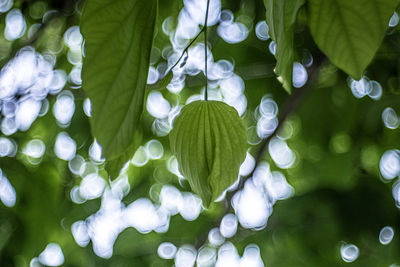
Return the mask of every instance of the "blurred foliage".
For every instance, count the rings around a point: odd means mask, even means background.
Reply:
[[[295,129],[287,144],[296,152],[297,161],[293,168],[281,170],[295,190],[295,195],[287,200],[278,201],[265,229],[254,231],[240,227],[237,234],[229,239],[238,249],[240,256],[248,243],[256,243],[259,247],[265,266],[381,266],[400,265],[400,240],[399,235],[400,215],[392,195],[392,184],[382,180],[379,169],[379,159],[386,150],[400,147],[399,128],[392,130],[384,127],[381,117],[382,111],[389,106],[400,112],[400,59],[400,26],[389,29],[385,38],[366,74],[383,86],[383,96],[378,102],[369,98],[355,99],[346,81],[348,77],[325,59],[312,40],[310,32],[300,23],[294,30],[294,48],[299,56],[306,50],[314,56],[314,62],[322,62],[318,79],[305,95],[300,106],[286,121]],[[46,146],[46,152],[39,164],[34,164],[19,151],[15,157],[0,157],[0,167],[16,191],[17,199],[14,207],[7,207],[0,202],[0,267],[29,266],[32,259],[40,254],[51,241],[60,244],[65,258],[64,266],[78,267],[111,266],[173,266],[173,260],[163,260],[156,255],[160,243],[167,241],[179,246],[185,244],[198,245],[224,212],[226,203],[220,202],[211,210],[202,212],[195,221],[186,221],[180,215],[172,216],[167,233],[140,233],[132,228],[126,229],[117,237],[111,259],[102,259],[93,252],[92,243],[82,248],[75,241],[71,231],[72,223],[83,220],[100,209],[101,199],[94,199],[78,204],[71,201],[71,189],[83,180],[69,172],[68,163],[56,157],[53,148],[57,134],[64,130],[76,141],[78,153],[87,159],[89,147],[93,142],[88,119],[82,108],[85,95],[82,89],[74,89],[72,83],[67,83],[64,89],[71,89],[75,98],[76,111],[68,128],[63,129],[58,126],[51,110],[57,98],[49,94],[50,112],[36,120],[28,131],[16,133],[12,135],[20,151],[31,138],[40,138]],[[223,0],[222,7],[232,10],[236,17],[245,14],[254,20],[248,38],[239,44],[228,44],[219,38],[214,27],[209,29],[210,41],[215,61],[226,57],[235,62],[235,71],[244,79],[247,110],[245,117],[247,125],[255,125],[254,111],[265,94],[271,95],[281,109],[290,96],[284,91],[274,75],[275,57],[268,52],[268,43],[257,38],[254,32],[254,25],[265,18],[265,10],[262,1],[241,1]],[[56,1],[16,0],[14,4],[24,15],[28,26],[42,22],[43,15],[50,10],[60,10],[48,23],[34,45],[39,52],[59,49],[56,67],[70,72],[72,67],[67,58],[67,50],[62,38],[68,28],[79,24],[83,1]],[[170,156],[168,136],[157,138],[164,146],[164,156],[159,160],[151,161],[143,167],[128,166],[127,173],[132,191],[122,200],[127,205],[142,197],[153,199],[151,193],[164,184],[171,184],[184,191],[190,191],[189,186],[167,170],[167,162]],[[155,46],[161,49],[170,42],[161,30],[164,19],[171,16],[176,20],[183,1],[160,0]],[[163,96],[171,102],[183,102],[191,95],[201,91],[204,78],[200,75],[187,79],[185,88],[178,96],[161,89]],[[16,41],[9,41],[0,36],[0,60],[3,65],[23,46],[30,40],[26,34]],[[360,257],[352,263],[345,263],[340,256],[340,247],[343,242],[356,244],[360,250]],[[153,118],[145,111],[141,118],[142,144],[155,138],[152,129]],[[392,242],[384,247],[378,239],[380,229],[387,225],[394,227],[395,234]],[[263,156],[274,171],[279,169],[267,154]],[[4,31],[6,14],[0,14],[0,31]],[[257,145],[250,147],[250,152],[255,156]],[[100,172],[104,172],[104,164],[99,164]]]

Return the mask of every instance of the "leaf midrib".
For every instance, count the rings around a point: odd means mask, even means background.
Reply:
[[[121,71],[128,59],[127,55],[132,51],[133,44],[132,40],[134,39],[134,35],[135,34],[131,33],[129,42],[130,46],[126,50],[124,54],[124,60],[119,65],[117,69],[114,73],[113,78],[110,84],[110,90],[108,90],[106,95],[100,106],[104,106],[111,100],[110,96],[115,89],[115,86],[117,79],[121,73]],[[120,120],[117,124],[118,125],[112,133],[114,137],[121,131],[123,124],[132,108],[130,106],[124,113]],[[132,12],[138,4],[137,0],[128,13],[124,17],[121,22],[121,25],[133,16],[137,15],[137,12]],[[124,28],[116,26],[112,28],[114,29],[104,38],[106,39],[110,38],[120,32]],[[109,151],[109,147],[116,141],[113,140],[118,140],[118,138],[114,138],[112,141],[107,144],[103,144],[105,152]],[[94,51],[97,51],[93,54],[96,54],[104,48],[106,42],[104,42]],[[135,90],[130,98],[130,104],[135,103],[135,95],[136,97]],[[106,109],[101,109],[98,114],[98,118],[102,118]],[[139,66],[142,60],[142,57],[139,57]],[[137,85],[137,79],[135,83]],[[137,20],[135,20],[135,25]],[[97,128],[97,123],[95,123]]]

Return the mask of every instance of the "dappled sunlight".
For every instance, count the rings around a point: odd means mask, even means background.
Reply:
[[[274,137],[271,140],[268,147],[271,157],[277,166],[282,169],[286,169],[292,167],[295,162],[296,158],[294,153],[288,146],[285,141],[279,139]]]
[[[12,41],[17,39],[21,37],[25,34],[26,28],[26,23],[24,17],[19,9],[13,9],[7,13],[6,20],[6,26],[4,31],[4,35],[7,40]]]
[[[201,248],[200,248],[198,252],[196,262],[197,266],[201,266],[205,267],[208,266],[212,266],[215,264],[216,260],[216,249],[212,247],[205,246]]]
[[[305,67],[301,64],[297,62],[294,62],[293,67],[292,79],[293,87],[298,88],[304,86],[307,81],[308,77],[307,71]]]
[[[218,33],[221,38],[228,43],[233,44],[239,43],[243,41],[247,38],[248,34],[248,30],[245,25],[239,22],[233,22],[229,23],[225,22],[226,23],[221,23],[218,27]]]
[[[356,98],[362,98],[367,95],[372,99],[375,100],[379,100],[382,96],[382,88],[380,84],[376,81],[372,80],[365,76],[358,81],[354,80],[350,78],[348,80],[349,85],[353,94]]]
[[[79,187],[79,193],[83,198],[88,200],[93,199],[95,199],[101,196],[105,188],[106,184],[106,182],[103,177],[102,177],[95,173],[91,173],[84,177]]]
[[[341,245],[340,249],[340,253],[343,260],[344,261],[349,263],[355,261],[359,256],[359,249],[356,245],[352,244],[347,244],[345,243]]]
[[[265,41],[269,39],[269,33],[268,35],[269,29],[269,28],[266,22],[264,21],[260,21],[256,24],[255,29],[256,36],[260,39],[260,40]]]
[[[64,128],[68,126],[70,122],[75,110],[75,106],[74,97],[71,91],[64,91],[57,96],[57,100],[53,107],[53,113],[56,119],[60,126]]]
[[[276,103],[270,96],[267,95],[262,98],[260,105],[256,108],[255,115],[255,119],[257,119],[257,133],[258,137],[262,139],[268,137],[274,132],[278,125],[278,119],[276,118],[278,113],[278,107]]]
[[[132,164],[139,167],[142,166],[146,165],[149,160],[148,154],[146,152],[145,148],[142,146],[140,146],[136,151],[131,161]]]
[[[399,127],[400,121],[396,112],[393,108],[389,107],[387,107],[382,113],[382,120],[385,126],[386,127],[390,129],[395,129]]]
[[[148,112],[154,117],[160,119],[167,117],[171,109],[170,103],[165,99],[163,97],[161,93],[157,91],[154,91],[149,94],[146,105]]]
[[[84,201],[96,198],[102,195],[101,208],[94,214],[89,217],[84,221],[78,221],[73,224],[71,229],[77,243],[81,246],[87,246],[92,239],[94,252],[99,256],[105,258],[110,258],[113,253],[113,246],[116,239],[123,230],[129,227],[133,227],[142,234],[146,234],[152,231],[163,233],[168,231],[169,225],[170,217],[179,214],[187,221],[192,221],[198,218],[201,211],[201,200],[196,196],[191,193],[185,192],[181,192],[175,187],[168,185],[162,187],[159,197],[159,204],[155,204],[149,198],[142,198],[138,199],[126,206],[121,201],[124,196],[129,193],[129,183],[127,183],[126,177],[122,177],[113,182],[111,188],[105,184],[104,179],[93,173],[85,177],[81,183],[78,193],[80,198]],[[158,252],[161,257],[165,258],[172,257],[176,253],[168,252],[168,248],[160,247]]]
[[[189,245],[182,245],[178,250],[175,256],[175,266],[177,267],[194,266],[194,264],[196,260],[197,251],[193,246]]]
[[[46,149],[45,145],[42,140],[37,139],[33,139],[26,144],[22,152],[27,156],[28,160],[31,164],[36,165],[40,163]]]
[[[77,221],[72,224],[71,229],[72,234],[76,242],[79,246],[84,247],[88,245],[90,241],[90,238],[88,233],[87,224],[85,221]]]
[[[76,151],[76,143],[66,132],[62,132],[57,135],[56,141],[54,147],[54,151],[57,157],[63,160],[67,161],[71,160],[75,157]]]
[[[160,159],[163,157],[164,151],[162,143],[159,141],[154,139],[149,141],[145,144],[145,146],[146,154],[148,155],[150,159],[155,160]]]
[[[276,55],[276,43],[273,41],[271,41],[268,47],[270,52],[272,55]]]
[[[238,217],[239,221],[242,226],[246,228],[259,229],[263,229],[266,225],[268,219],[272,212],[272,204],[267,201],[266,196],[263,190],[258,188],[254,185],[253,181],[249,180],[246,183],[243,190],[239,192],[234,196],[232,200],[232,204]]]
[[[6,157],[6,156],[10,157],[14,157],[16,155],[17,151],[17,145],[14,140],[6,137],[0,137],[0,157]]]
[[[379,166],[380,166],[380,171],[383,177],[384,178],[390,180],[396,178],[400,173],[400,151],[398,150],[388,150],[382,155]]]
[[[157,250],[157,252],[160,258],[167,259],[172,259],[174,258],[177,251],[177,250],[176,246],[169,242],[165,242],[160,244]]]
[[[394,12],[392,16],[389,21],[389,27],[396,27],[398,25],[399,21],[399,16],[397,12]]]
[[[14,188],[0,168],[0,199],[3,204],[7,207],[12,207],[15,205],[17,196],[16,197],[16,192]]]
[[[236,216],[233,214],[228,213],[222,218],[220,226],[220,232],[222,236],[226,238],[230,238],[234,236],[235,235],[237,231],[238,223]]]
[[[27,131],[40,114],[42,117],[45,113],[41,112],[46,98],[48,94],[57,94],[64,86],[66,82],[65,74],[63,70],[54,69],[53,59],[51,55],[42,55],[37,53],[30,47],[25,47],[19,51],[16,57],[9,62],[0,72],[0,100],[3,107],[1,112],[5,117],[1,123],[1,129],[4,135],[10,135],[14,133],[18,130]],[[53,111],[60,124],[64,125],[68,124],[73,114],[74,104],[72,94],[67,91],[60,97],[57,105],[54,106]],[[18,95],[23,97],[16,98]]]
[[[247,151],[246,157],[242,164],[241,165],[239,170],[239,174],[242,176],[246,176],[250,174],[253,170],[255,167],[255,160],[253,156],[249,153]]]
[[[216,246],[216,247],[222,245],[225,241],[224,235],[223,237],[220,231],[220,227],[216,228],[211,229],[208,235],[208,241],[209,241],[211,245]]]
[[[379,239],[380,243],[384,245],[388,245],[392,240],[394,236],[394,232],[393,228],[389,226],[386,226],[382,228],[379,234]]]
[[[63,264],[64,262],[64,256],[61,247],[56,243],[51,243],[46,246],[46,247],[42,253],[40,254],[38,258],[40,262],[44,265],[49,266],[59,266]]]

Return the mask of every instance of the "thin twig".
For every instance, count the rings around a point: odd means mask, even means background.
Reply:
[[[207,47],[207,22],[208,18],[209,2],[211,0],[208,0],[207,4],[206,13],[205,23],[201,30],[200,31],[190,42],[185,48],[182,52],[180,56],[173,66],[171,67],[165,72],[164,77],[166,77],[178,64],[184,56],[186,54],[188,57],[188,50],[203,32],[205,33],[205,47]],[[207,78],[207,53],[205,56],[206,62],[205,64],[206,68],[205,73]],[[207,90],[207,88],[208,82],[206,78],[206,92]],[[207,92],[206,93],[206,97],[207,96]]]
[[[165,76],[176,67],[185,54],[188,54],[188,50],[198,38],[205,29],[204,26],[197,35],[191,41],[185,48],[182,52],[181,55],[176,62],[165,74]]]

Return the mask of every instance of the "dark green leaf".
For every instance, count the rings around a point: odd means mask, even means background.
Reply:
[[[346,0],[308,0],[309,24],[311,33],[316,43],[319,47],[328,57],[333,63],[355,79],[359,80],[362,76],[365,69],[372,60],[384,37],[390,19],[399,3],[399,0],[354,0],[350,1]]]
[[[111,179],[117,178],[122,168],[132,157],[132,156],[141,143],[142,139],[143,139],[142,136],[141,131],[136,131],[134,137],[134,141],[131,145],[127,150],[126,152],[116,158],[115,158],[111,160],[107,160],[105,163],[105,168],[107,171]]]
[[[294,58],[293,37],[294,34],[293,29],[299,9],[304,4],[304,0],[292,0],[288,1],[278,0],[263,0],[266,8],[266,20],[269,27],[269,35],[276,44],[276,50],[275,55],[277,62],[275,72],[279,77],[278,78],[283,85],[284,89],[290,93],[292,85],[292,75]]]
[[[193,191],[201,197],[206,208],[228,187],[235,182],[238,177],[239,168],[246,155],[246,146],[247,142],[244,124],[237,112],[234,108],[222,102],[214,101],[196,101],[184,107],[175,122],[174,127],[170,135],[171,150],[176,155],[181,173],[186,177]]]
[[[149,60],[153,39],[157,7],[157,0],[144,1],[136,0],[88,0],[82,14],[81,27],[85,40],[85,48],[86,56],[84,60],[82,76],[83,80],[83,88],[88,95],[92,102],[92,119],[91,124],[93,133],[103,148],[103,154],[107,160],[114,159],[127,152],[128,148],[134,143],[134,134],[142,112],[149,65]]]

